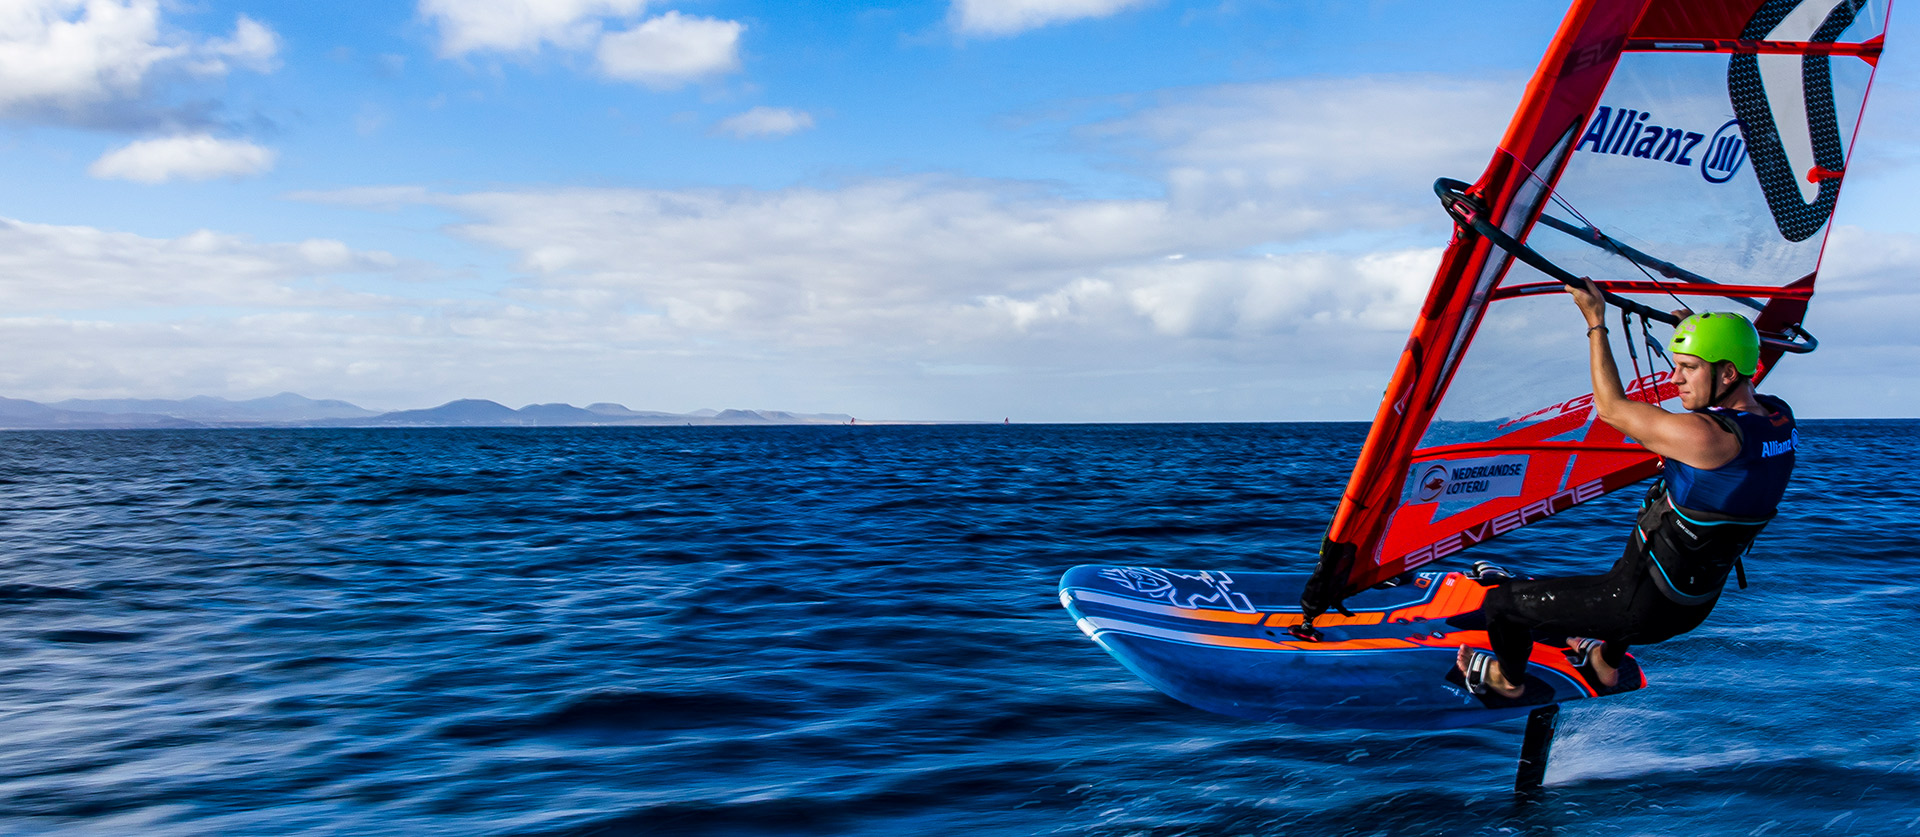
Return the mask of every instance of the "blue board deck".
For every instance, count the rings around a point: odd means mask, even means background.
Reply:
[[[1489,648],[1479,609],[1487,587],[1459,572],[1421,572],[1399,586],[1364,591],[1346,601],[1354,615],[1325,614],[1314,622],[1324,638],[1309,642],[1287,631],[1303,621],[1298,599],[1307,574],[1236,572],[1086,565],[1067,570],[1060,583],[1060,599],[1082,631],[1147,683],[1180,701],[1208,711],[1247,719],[1358,727],[1435,728],[1487,723],[1523,715],[1536,707],[1640,689],[1647,681],[1630,656],[1615,687],[1604,687],[1564,655],[1564,637],[1538,636],[1528,668],[1526,692],[1518,699],[1469,694],[1454,663],[1458,647]]]

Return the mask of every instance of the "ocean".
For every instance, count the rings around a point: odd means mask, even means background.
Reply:
[[[1729,592],[1704,628],[1637,653],[1651,682],[1644,691],[1567,705],[1542,795],[1517,801],[1511,790],[1522,722],[1412,733],[1248,723],[1191,709],[1146,687],[1078,632],[1055,596],[1060,573],[1081,562],[1290,572],[1307,570],[1366,427],[1340,424],[114,431],[0,432],[0,834],[541,835],[1851,835],[1920,833],[1920,514],[1920,421],[1807,421],[1789,499],[1748,560],[1750,589]],[[1638,496],[1629,489],[1462,554],[1537,575],[1601,571],[1617,557]]]

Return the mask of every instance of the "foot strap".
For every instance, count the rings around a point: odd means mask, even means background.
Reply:
[[[1582,666],[1589,663],[1593,650],[1606,644],[1603,640],[1592,638],[1575,638],[1564,652],[1570,663],[1576,666]]]
[[[1469,693],[1475,695],[1486,695],[1492,690],[1488,682],[1490,675],[1490,667],[1496,658],[1491,654],[1473,649],[1469,654],[1468,663],[1463,672],[1464,685]]]

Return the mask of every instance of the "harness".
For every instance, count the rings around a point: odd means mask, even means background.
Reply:
[[[1771,518],[1744,518],[1676,506],[1669,497],[1665,481],[1656,481],[1649,491],[1638,516],[1633,545],[1650,559],[1650,573],[1657,589],[1674,604],[1693,606],[1715,602],[1730,572],[1738,570],[1740,588],[1747,587],[1741,558]]]

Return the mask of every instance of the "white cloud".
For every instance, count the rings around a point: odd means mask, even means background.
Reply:
[[[433,395],[514,397],[498,380],[539,381],[556,368],[582,369],[601,383],[621,379],[620,365],[633,362],[610,338],[634,331],[617,319],[597,328],[593,312],[531,311],[511,305],[442,298],[411,298],[354,289],[411,267],[385,253],[358,250],[340,241],[263,242],[206,230],[170,239],[78,226],[58,226],[0,219],[0,350],[11,362],[0,366],[0,394],[46,400],[80,396],[178,395],[205,394],[251,397],[287,390],[351,397],[371,406],[426,407]],[[567,340],[565,334],[585,334],[584,342]]]
[[[1112,141],[1124,148],[1149,147],[1148,161],[1161,168],[1172,201],[1193,208],[1269,203],[1314,209],[1323,219],[1315,233],[1358,226],[1373,228],[1440,219],[1425,186],[1440,175],[1471,181],[1478,176],[1501,133],[1513,103],[1510,83],[1414,75],[1288,81],[1181,92],[1181,99],[1085,129],[1095,141]]]
[[[738,45],[744,26],[738,22],[683,16],[674,11],[644,22],[630,31],[607,34],[600,42],[596,56],[602,73],[611,78],[663,89],[676,87],[693,80],[734,70],[739,66]]]
[[[1088,138],[1134,155],[1140,169],[1165,176],[1165,194],[1131,199],[1077,199],[1031,183],[925,177],[870,179],[824,189],[578,189],[436,194],[405,186],[298,196],[388,210],[418,204],[453,210],[467,219],[449,232],[515,258],[523,279],[494,307],[471,308],[462,333],[495,335],[521,346],[555,346],[596,339],[642,351],[677,352],[674,368],[721,362],[815,372],[841,382],[867,375],[942,379],[917,393],[938,402],[956,370],[994,368],[1005,374],[961,377],[1026,391],[1025,399],[1082,398],[1067,415],[1081,418],[1216,415],[1252,418],[1357,416],[1370,410],[1433,271],[1449,223],[1423,184],[1437,173],[1472,177],[1484,163],[1499,124],[1460,126],[1461,115],[1499,110],[1489,86],[1449,81],[1455,112],[1421,97],[1440,82],[1426,76],[1250,86],[1198,92],[1089,129]],[[1207,383],[1237,404],[1230,412],[1199,413],[1118,401],[1088,381],[1123,373],[1164,389]],[[1282,386],[1314,393],[1301,412],[1273,412],[1273,400],[1247,388]],[[1003,397],[962,386],[950,397]],[[1370,108],[1349,110],[1321,102],[1358,101]]]
[[[200,75],[224,75],[232,64],[260,71],[271,70],[279,39],[269,28],[243,15],[238,18],[232,38],[207,40],[165,31],[158,0],[15,0],[0,5],[0,116],[65,124],[100,125],[127,121],[126,115],[113,110],[153,96],[152,79],[161,68],[175,64]]]
[[[808,112],[791,109],[759,106],[723,120],[715,126],[716,131],[742,138],[782,136],[788,135],[814,127],[814,118]]]
[[[953,0],[950,14],[954,27],[963,33],[992,36],[1006,36],[1053,24],[1084,19],[1105,17],[1145,4],[1148,0]]]
[[[1225,258],[1137,264],[1097,271],[1098,278],[1078,278],[1055,290],[1024,300],[995,295],[980,298],[978,310],[1002,315],[1018,331],[1091,326],[1106,321],[1135,321],[1159,336],[1183,338],[1242,339],[1298,332],[1304,327],[1329,324],[1376,332],[1404,327],[1411,322],[1441,253],[1438,247],[1364,254],[1313,252],[1254,258]]]
[[[263,173],[273,168],[276,152],[243,140],[222,140],[203,133],[137,141],[107,153],[89,166],[89,174],[97,178],[128,180],[152,184],[178,180],[203,180],[220,177],[239,177]]]
[[[287,198],[294,200],[360,207],[382,211],[394,211],[407,206],[428,203],[433,195],[421,186],[373,186],[324,191],[297,191],[289,194]]]
[[[80,0],[40,0],[36,2],[11,2],[0,7],[0,108],[12,110],[38,104],[68,107],[135,93],[151,68],[157,63],[178,56],[182,49],[159,44],[159,14],[157,2],[85,3]]]
[[[545,43],[572,50],[589,45],[600,36],[604,18],[631,18],[645,9],[646,0],[420,0],[419,14],[438,25],[442,36],[441,53],[450,57],[482,50],[521,52],[536,50]]]
[[[206,230],[167,240],[80,226],[59,226],[0,219],[0,308],[13,315],[43,316],[66,310],[132,310],[173,307],[236,306],[320,306],[357,305],[353,295],[302,289],[296,283],[320,276],[343,273],[392,270],[397,262],[385,253],[354,251],[342,242],[320,239],[290,244],[263,244]]]
[[[1176,242],[1194,243],[1156,201],[1069,201],[1038,193],[1021,194],[1016,184],[906,179],[870,181],[832,190],[799,188],[775,191],[589,189],[443,196],[434,203],[464,212],[475,220],[456,229],[462,236],[520,253],[525,268],[554,282],[620,288],[656,299],[689,302],[721,288],[748,291],[755,307],[729,309],[734,317],[793,310],[772,296],[805,293],[870,297],[877,303],[915,297],[963,301],[978,293],[1021,286],[1022,277],[1045,276],[1120,259],[1155,258]]]
[[[672,410],[744,401],[895,417],[1148,418],[1325,418],[1362,413],[1378,399],[1378,386],[1433,269],[1433,248],[1373,253],[1304,252],[1262,256],[1240,252],[1272,229],[1267,214],[1190,215],[1157,200],[1083,200],[1012,182],[906,178],[770,191],[586,189],[437,194],[406,187],[296,196],[384,210],[424,204],[465,215],[454,235],[516,257],[523,278],[495,297],[436,303],[422,312],[376,311],[330,321],[325,337],[304,325],[283,338],[327,347],[251,351],[252,359],[283,353],[289,366],[326,356],[343,369],[353,356],[341,342],[353,334],[367,362],[381,365],[379,386],[411,394],[409,402],[475,395],[530,401],[623,399]],[[1118,376],[1130,382],[1119,395],[1108,383]],[[1300,392],[1276,401],[1275,388]]]
[[[472,220],[452,229],[463,238],[515,254],[529,281],[516,300],[546,306],[587,305],[646,316],[657,334],[783,351],[918,353],[928,341],[976,347],[1071,332],[1140,346],[1165,340],[1268,339],[1327,324],[1364,331],[1404,329],[1433,269],[1436,250],[1246,255],[1244,250],[1281,232],[1268,212],[1191,213],[1155,200],[1076,200],[1008,182],[894,178],[825,189],[671,191],[598,189],[430,195],[384,190],[326,197],[385,206],[407,198],[460,212]]]
[[[234,34],[230,38],[208,42],[202,51],[203,57],[195,65],[196,70],[204,74],[224,74],[228,69],[229,63],[252,71],[266,73],[276,69],[280,42],[278,35],[264,25],[244,15],[237,18]]]
[[[419,13],[441,29],[441,55],[453,57],[475,52],[530,53],[548,45],[566,51],[592,51],[600,75],[610,79],[633,82],[658,89],[672,89],[701,78],[739,69],[738,41],[745,25],[734,21],[685,16],[672,10],[623,30],[609,30],[610,24],[623,24],[640,16],[647,6],[646,0],[419,0]]]

